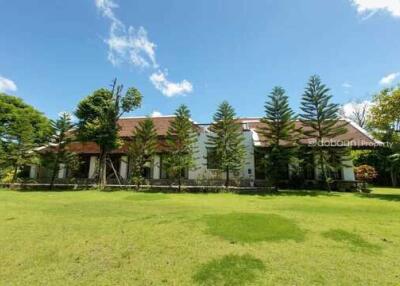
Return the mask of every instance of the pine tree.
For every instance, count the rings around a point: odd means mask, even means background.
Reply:
[[[294,113],[289,106],[288,98],[285,94],[285,90],[280,87],[275,87],[270,94],[265,105],[265,115],[260,121],[265,124],[259,131],[265,139],[268,146],[266,162],[265,163],[267,176],[277,191],[279,182],[279,181],[289,164],[295,160],[296,142],[298,137],[295,127],[295,118]]]
[[[65,168],[72,170],[76,168],[78,164],[78,160],[76,154],[69,151],[68,146],[73,140],[72,135],[67,133],[73,128],[73,124],[71,121],[71,115],[67,113],[62,113],[59,118],[55,121],[51,120],[51,124],[53,131],[52,143],[55,144],[54,152],[51,152],[43,156],[43,165],[51,169],[50,188],[52,190],[56,176],[60,169],[60,164],[63,164]]]
[[[213,123],[209,129],[211,133],[208,136],[207,146],[214,151],[213,152],[216,165],[219,170],[224,171],[226,176],[225,181],[225,186],[229,188],[230,178],[230,172],[239,170],[243,165],[245,154],[245,150],[243,142],[244,138],[242,134],[241,124],[237,121],[235,112],[232,106],[231,107],[226,100],[219,105],[217,112],[213,115]]]
[[[185,105],[181,105],[175,112],[175,117],[171,122],[167,132],[166,144],[167,144],[168,151],[165,162],[168,174],[172,177],[178,180],[178,187],[181,192],[181,182],[183,174],[186,170],[193,169],[195,166],[195,154],[197,151],[196,145],[197,141],[197,134],[193,124],[190,118],[191,117],[189,109]]]
[[[302,112],[300,119],[304,127],[303,132],[305,138],[312,142],[313,146],[312,150],[316,158],[316,162],[320,168],[322,179],[326,184],[328,191],[332,190],[330,184],[332,180],[330,175],[330,171],[335,171],[342,166],[342,158],[346,155],[348,150],[345,148],[339,148],[336,146],[328,146],[331,144],[323,144],[328,141],[342,134],[346,133],[346,123],[340,123],[338,114],[339,110],[339,105],[330,102],[332,97],[329,93],[330,90],[323,84],[318,76],[314,75],[310,79],[302,97],[301,108]]]
[[[33,127],[29,123],[29,119],[24,116],[18,115],[15,119],[13,128],[9,131],[8,135],[8,139],[10,143],[7,147],[7,160],[13,168],[12,182],[14,183],[17,179],[18,173],[22,167],[28,165],[37,163],[37,153],[33,151],[37,146],[34,142],[33,133]]]
[[[133,134],[133,138],[129,145],[129,153],[131,169],[131,176],[132,180],[136,185],[136,187],[138,190],[142,181],[142,176],[145,165],[152,162],[156,153],[157,143],[157,134],[152,118],[147,118],[140,122],[135,128]]]

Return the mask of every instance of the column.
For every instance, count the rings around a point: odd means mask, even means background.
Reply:
[[[351,159],[347,158],[342,161],[343,166],[342,168],[343,176],[343,180],[348,181],[355,181],[354,169],[353,162]]]
[[[37,177],[38,166],[36,165],[30,165],[30,167],[29,178],[34,179],[38,178]]]
[[[98,164],[98,160],[97,156],[92,156],[90,157],[90,161],[88,177],[90,179],[94,178],[94,177],[96,173]]]
[[[121,156],[120,161],[120,168],[119,173],[121,177],[121,178],[126,179],[127,179],[128,163],[128,157],[126,156]]]
[[[160,156],[158,155],[157,154],[154,158],[153,165],[152,163],[153,167],[153,179],[160,179]]]
[[[66,170],[67,172],[65,164],[61,164],[63,163],[59,164],[58,178],[61,179],[67,178],[66,177]]]

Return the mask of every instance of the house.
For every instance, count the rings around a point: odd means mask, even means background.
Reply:
[[[268,148],[268,138],[263,138],[259,131],[262,124],[259,118],[239,118],[237,123],[241,124],[246,152],[245,160],[241,170],[234,173],[232,177],[235,183],[242,186],[261,185],[265,182],[265,173],[260,171],[260,159],[258,150]],[[185,171],[184,175],[187,184],[196,185],[204,185],[223,184],[224,173],[215,169],[210,158],[210,151],[206,144],[209,124],[199,124],[193,123],[198,131],[198,136],[196,160],[196,168]],[[119,136],[124,143],[120,148],[111,152],[107,169],[108,182],[114,184],[129,184],[129,162],[127,152],[127,147],[135,127],[146,117],[126,117],[117,121],[120,127]],[[92,142],[74,142],[69,145],[70,151],[77,153],[81,161],[80,168],[73,172],[61,166],[58,175],[58,181],[72,181],[86,183],[95,182],[98,160],[100,151],[98,146]],[[165,140],[169,125],[174,116],[152,117],[158,136],[157,154],[152,163],[145,168],[143,176],[153,184],[169,184],[168,175],[165,169],[164,159],[166,151]],[[336,144],[338,148],[345,146],[358,149],[374,148],[383,144],[373,138],[364,130],[349,120],[346,126],[347,132],[337,138],[333,138],[327,143]],[[335,180],[354,181],[353,162],[348,158],[343,158],[344,166],[334,174]],[[309,163],[306,167],[302,168],[302,175],[306,180],[315,181],[319,178],[319,168],[315,166],[313,158],[302,158]],[[31,166],[30,177],[45,182],[49,176],[49,172],[40,166]],[[289,180],[293,174],[293,166],[289,166],[283,173],[282,180]],[[312,149],[313,142],[309,140],[302,139],[299,143]],[[40,149],[40,152],[48,152],[52,148],[50,147]],[[300,121],[296,121],[296,128],[302,127]]]

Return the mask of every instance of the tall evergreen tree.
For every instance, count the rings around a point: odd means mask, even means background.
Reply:
[[[101,189],[105,187],[106,183],[106,170],[108,155],[112,150],[120,146],[120,142],[118,139],[118,133],[119,127],[117,122],[122,115],[140,107],[142,99],[141,93],[135,88],[128,88],[124,96],[122,95],[123,85],[118,85],[115,79],[110,90],[104,88],[97,90],[92,94],[83,99],[79,104],[75,113],[79,120],[78,125],[78,139],[84,141],[91,141],[97,143],[100,149],[99,168],[99,185]]]
[[[301,106],[302,114],[300,114],[300,119],[304,127],[303,132],[304,136],[314,145],[312,149],[321,172],[322,178],[326,185],[329,192],[331,189],[330,183],[332,179],[330,173],[335,171],[342,166],[342,159],[348,152],[348,148],[339,148],[336,146],[330,146],[330,140],[342,134],[346,133],[346,123],[340,123],[338,114],[339,110],[339,105],[330,102],[332,97],[329,93],[330,90],[323,84],[318,76],[314,75],[310,79],[302,97]]]
[[[130,173],[132,180],[136,185],[137,189],[139,189],[141,183],[145,165],[152,162],[156,153],[157,143],[157,134],[152,118],[147,118],[140,122],[135,128],[133,134],[133,138],[129,145],[129,155],[131,168]]]
[[[166,157],[166,167],[170,176],[178,180],[178,186],[180,192],[181,190],[181,181],[185,171],[195,168],[195,155],[197,151],[196,145],[197,141],[197,133],[190,118],[191,117],[189,109],[185,105],[181,105],[175,112],[175,117],[171,122],[167,132],[167,137],[166,142],[168,150],[168,153]]]
[[[226,176],[225,181],[225,186],[229,188],[230,178],[230,172],[239,170],[243,165],[245,155],[244,138],[242,134],[242,129],[241,124],[237,121],[236,114],[232,106],[227,101],[223,101],[219,106],[217,111],[213,117],[213,123],[209,129],[212,133],[208,135],[207,145],[213,152],[215,164],[219,170],[224,171]]]
[[[49,152],[43,156],[43,165],[47,166],[51,171],[50,185],[50,189],[52,189],[54,185],[54,182],[58,172],[60,171],[60,165],[63,164],[65,169],[66,168],[73,170],[78,166],[78,160],[76,154],[69,151],[67,147],[73,140],[72,135],[67,133],[73,128],[73,124],[71,120],[71,115],[67,113],[62,113],[56,121],[52,120],[51,123],[53,131],[53,134],[51,142],[55,145],[54,152]]]
[[[265,139],[268,146],[265,163],[267,176],[276,190],[278,189],[279,181],[282,176],[287,169],[289,164],[295,160],[296,142],[298,137],[295,127],[295,117],[293,112],[289,105],[288,98],[285,94],[285,90],[280,87],[275,87],[270,94],[266,103],[265,104],[265,115],[260,121],[265,124],[259,131]]]

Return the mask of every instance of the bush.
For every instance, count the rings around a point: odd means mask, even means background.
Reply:
[[[378,174],[374,167],[373,167],[369,165],[361,165],[355,168],[355,173],[356,179],[362,182],[362,189],[360,189],[364,192],[369,192],[368,187],[368,183],[374,180],[378,175]]]

